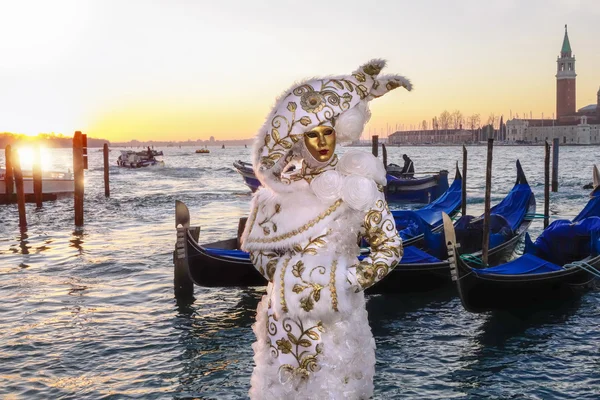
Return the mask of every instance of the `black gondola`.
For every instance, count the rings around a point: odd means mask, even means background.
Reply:
[[[439,286],[451,283],[450,267],[443,229],[440,233],[429,232],[425,228],[425,246],[421,249],[411,246],[405,246],[403,258],[398,266],[384,279],[371,288],[372,292],[377,293],[404,291],[421,291],[430,290]],[[490,265],[495,265],[506,261],[511,257],[516,246],[529,228],[536,210],[535,197],[528,183],[519,161],[516,161],[517,178],[514,186],[504,199],[491,209],[492,228],[490,234],[490,248],[488,254]],[[483,228],[483,215],[476,218],[468,215],[462,217],[454,223],[456,235],[465,243],[469,243],[467,254],[469,258],[476,261],[480,259],[482,253],[481,248]]]
[[[453,223],[448,216],[444,216],[444,230],[450,256],[450,267],[453,279],[456,283],[462,303],[465,309],[471,312],[481,312],[497,310],[516,310],[526,308],[547,307],[550,300],[559,300],[581,292],[594,286],[599,273],[600,260],[600,179],[596,166],[594,168],[595,188],[587,205],[573,220],[558,220],[549,225],[534,243],[526,236],[525,251],[523,255],[507,263],[488,268],[479,268],[461,257],[460,239],[455,236]]]

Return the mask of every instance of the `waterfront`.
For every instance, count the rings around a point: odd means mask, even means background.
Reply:
[[[175,241],[174,200],[183,200],[191,211],[192,225],[202,225],[201,242],[228,238],[235,234],[239,217],[247,215],[250,193],[231,165],[236,159],[250,160],[250,147],[211,148],[211,154],[195,154],[193,147],[165,148],[165,168],[133,170],[116,168],[117,151],[111,152],[111,198],[104,198],[102,154],[90,148],[89,169],[86,173],[85,226],[81,231],[73,228],[73,200],[45,203],[41,211],[27,204],[29,228],[26,233],[19,233],[16,205],[0,207],[0,349],[0,397],[10,399],[161,399],[166,398],[245,399],[253,363],[251,350],[253,313],[262,293],[261,288],[220,290],[195,287],[196,303],[189,305],[177,304],[172,293],[172,253]],[[451,288],[434,293],[370,296],[367,305],[377,348],[376,399],[466,398],[593,399],[600,397],[599,337],[600,293],[594,292],[559,307],[521,315],[466,313]],[[560,149],[559,192],[552,195],[550,205],[553,218],[571,218],[587,202],[587,191],[581,187],[591,181],[592,163],[600,164],[596,147],[565,147]],[[509,191],[516,177],[514,163],[519,158],[537,199],[538,213],[543,211],[543,148],[536,146],[500,146],[495,148],[492,202],[497,202]],[[400,163],[402,152],[410,155],[418,171],[453,170],[457,160],[462,165],[461,147],[388,147],[388,162]],[[469,146],[468,213],[478,214],[483,211],[485,161],[486,147]],[[53,150],[52,168],[66,170],[71,164],[71,149]],[[533,238],[542,230],[542,219],[537,219],[530,230]]]

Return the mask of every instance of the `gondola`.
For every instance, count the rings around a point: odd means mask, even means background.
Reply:
[[[416,246],[404,246],[404,255],[399,265],[384,279],[371,288],[372,292],[381,293],[404,291],[426,291],[451,283],[450,266],[443,232],[431,232],[425,225],[423,229],[425,238],[424,246],[420,248]],[[519,161],[516,161],[517,178],[514,186],[501,202],[491,208],[490,248],[488,253],[490,265],[495,265],[506,261],[511,257],[516,246],[529,228],[536,210],[535,197],[528,183]],[[483,215],[476,218],[467,214],[454,223],[456,235],[465,243],[465,255],[473,260],[478,260],[482,257],[481,246],[483,235]]]
[[[386,198],[388,202],[416,203],[429,204],[445,193],[449,187],[447,170],[442,170],[437,173],[417,178],[408,178],[398,177],[388,173],[387,178]],[[234,168],[242,177],[246,186],[248,186],[252,192],[256,191],[260,185],[259,181],[256,177],[251,163],[238,160],[233,163]]]
[[[424,231],[431,231],[436,232],[442,230],[442,213],[444,212],[452,217],[459,213],[462,203],[462,186],[463,182],[461,174],[457,164],[455,170],[455,175],[453,183],[444,194],[432,202],[416,210],[394,210],[392,211],[397,229],[402,239],[405,246],[411,246],[423,247]]]
[[[594,183],[595,187],[587,204],[573,220],[558,220],[549,225],[537,239],[534,244],[526,234],[524,254],[509,262],[488,268],[481,268],[462,258],[462,248],[456,245],[462,242],[455,236],[453,223],[448,216],[444,216],[444,230],[450,256],[450,267],[453,279],[456,283],[461,301],[465,309],[474,313],[499,310],[513,310],[548,307],[552,300],[559,300],[576,295],[594,286],[599,273],[600,263],[600,175],[594,166]]]
[[[183,226],[179,228],[177,247],[187,262],[190,276],[196,285],[208,287],[230,287],[263,286],[267,283],[250,262],[248,253],[239,250],[240,246],[239,239],[235,238],[204,244],[198,244],[199,228],[189,228],[189,211],[183,202],[176,201],[176,226]],[[412,245],[408,245],[406,241],[403,260],[387,277],[372,288],[370,292],[398,292],[407,288],[411,289],[451,282],[448,262],[445,258],[439,259]],[[514,247],[531,222],[527,215],[535,213],[535,201],[519,164],[516,165],[519,171],[517,183],[503,201],[493,208],[492,213],[500,219],[512,218],[515,214],[521,216],[515,220],[516,227],[511,235],[507,236],[490,250],[491,257],[499,262],[504,260],[506,254],[511,254]],[[430,242],[434,238],[443,245],[443,238],[440,233],[431,232],[431,227],[418,218],[424,231]],[[467,218],[462,220],[469,234],[480,228],[480,219]],[[525,196],[517,208],[509,208],[510,204],[516,204],[515,197]],[[242,218],[238,232],[243,227]]]

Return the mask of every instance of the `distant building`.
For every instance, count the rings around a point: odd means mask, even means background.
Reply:
[[[600,89],[597,93],[597,103],[586,106],[576,111],[576,85],[575,58],[572,52],[566,25],[565,32],[559,58],[557,58],[557,70],[556,119],[516,119],[508,120],[506,124],[508,142],[525,143],[539,143],[546,140],[551,141],[557,137],[562,144],[600,144]]]
[[[394,133],[389,136],[388,141],[390,145],[411,144],[449,143],[447,144],[475,142],[481,139],[479,138],[482,130],[465,130],[461,128],[458,129],[445,129],[423,130],[417,130],[399,131]]]

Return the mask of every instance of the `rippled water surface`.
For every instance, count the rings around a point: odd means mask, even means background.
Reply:
[[[104,197],[102,153],[91,148],[86,181],[84,229],[74,230],[72,198],[45,203],[41,210],[27,204],[28,230],[20,232],[16,205],[0,206],[0,399],[155,399],[172,398],[235,399],[246,398],[253,364],[251,346],[254,339],[251,326],[262,289],[212,289],[196,287],[194,304],[178,304],[174,298],[172,254],[175,241],[174,207],[176,198],[185,202],[191,211],[192,225],[202,225],[201,242],[224,239],[235,235],[239,218],[247,214],[250,195],[231,163],[237,159],[250,160],[250,147],[212,148],[210,154],[194,154],[194,148],[165,148],[165,168],[130,170],[110,166],[111,198]],[[463,309],[452,287],[432,293],[420,294],[375,295],[367,298],[370,321],[377,345],[376,398],[433,399],[465,398],[600,399],[600,293],[591,292],[571,302],[513,314],[470,314]],[[560,152],[560,189],[550,199],[552,217],[572,218],[586,202],[588,192],[581,187],[591,181],[592,163],[600,164],[599,147],[561,147]],[[509,191],[516,177],[514,162],[519,157],[537,198],[538,212],[543,212],[543,147],[498,147],[494,151],[492,202],[497,202]],[[418,171],[452,170],[462,156],[460,147],[388,147],[389,161],[400,163],[403,151],[411,156]],[[479,214],[483,209],[486,148],[469,146],[468,213]],[[53,168],[65,171],[71,165],[71,150],[52,150]],[[533,238],[542,230],[542,220],[535,220],[530,230]],[[110,157],[114,164],[119,151],[113,150]]]

